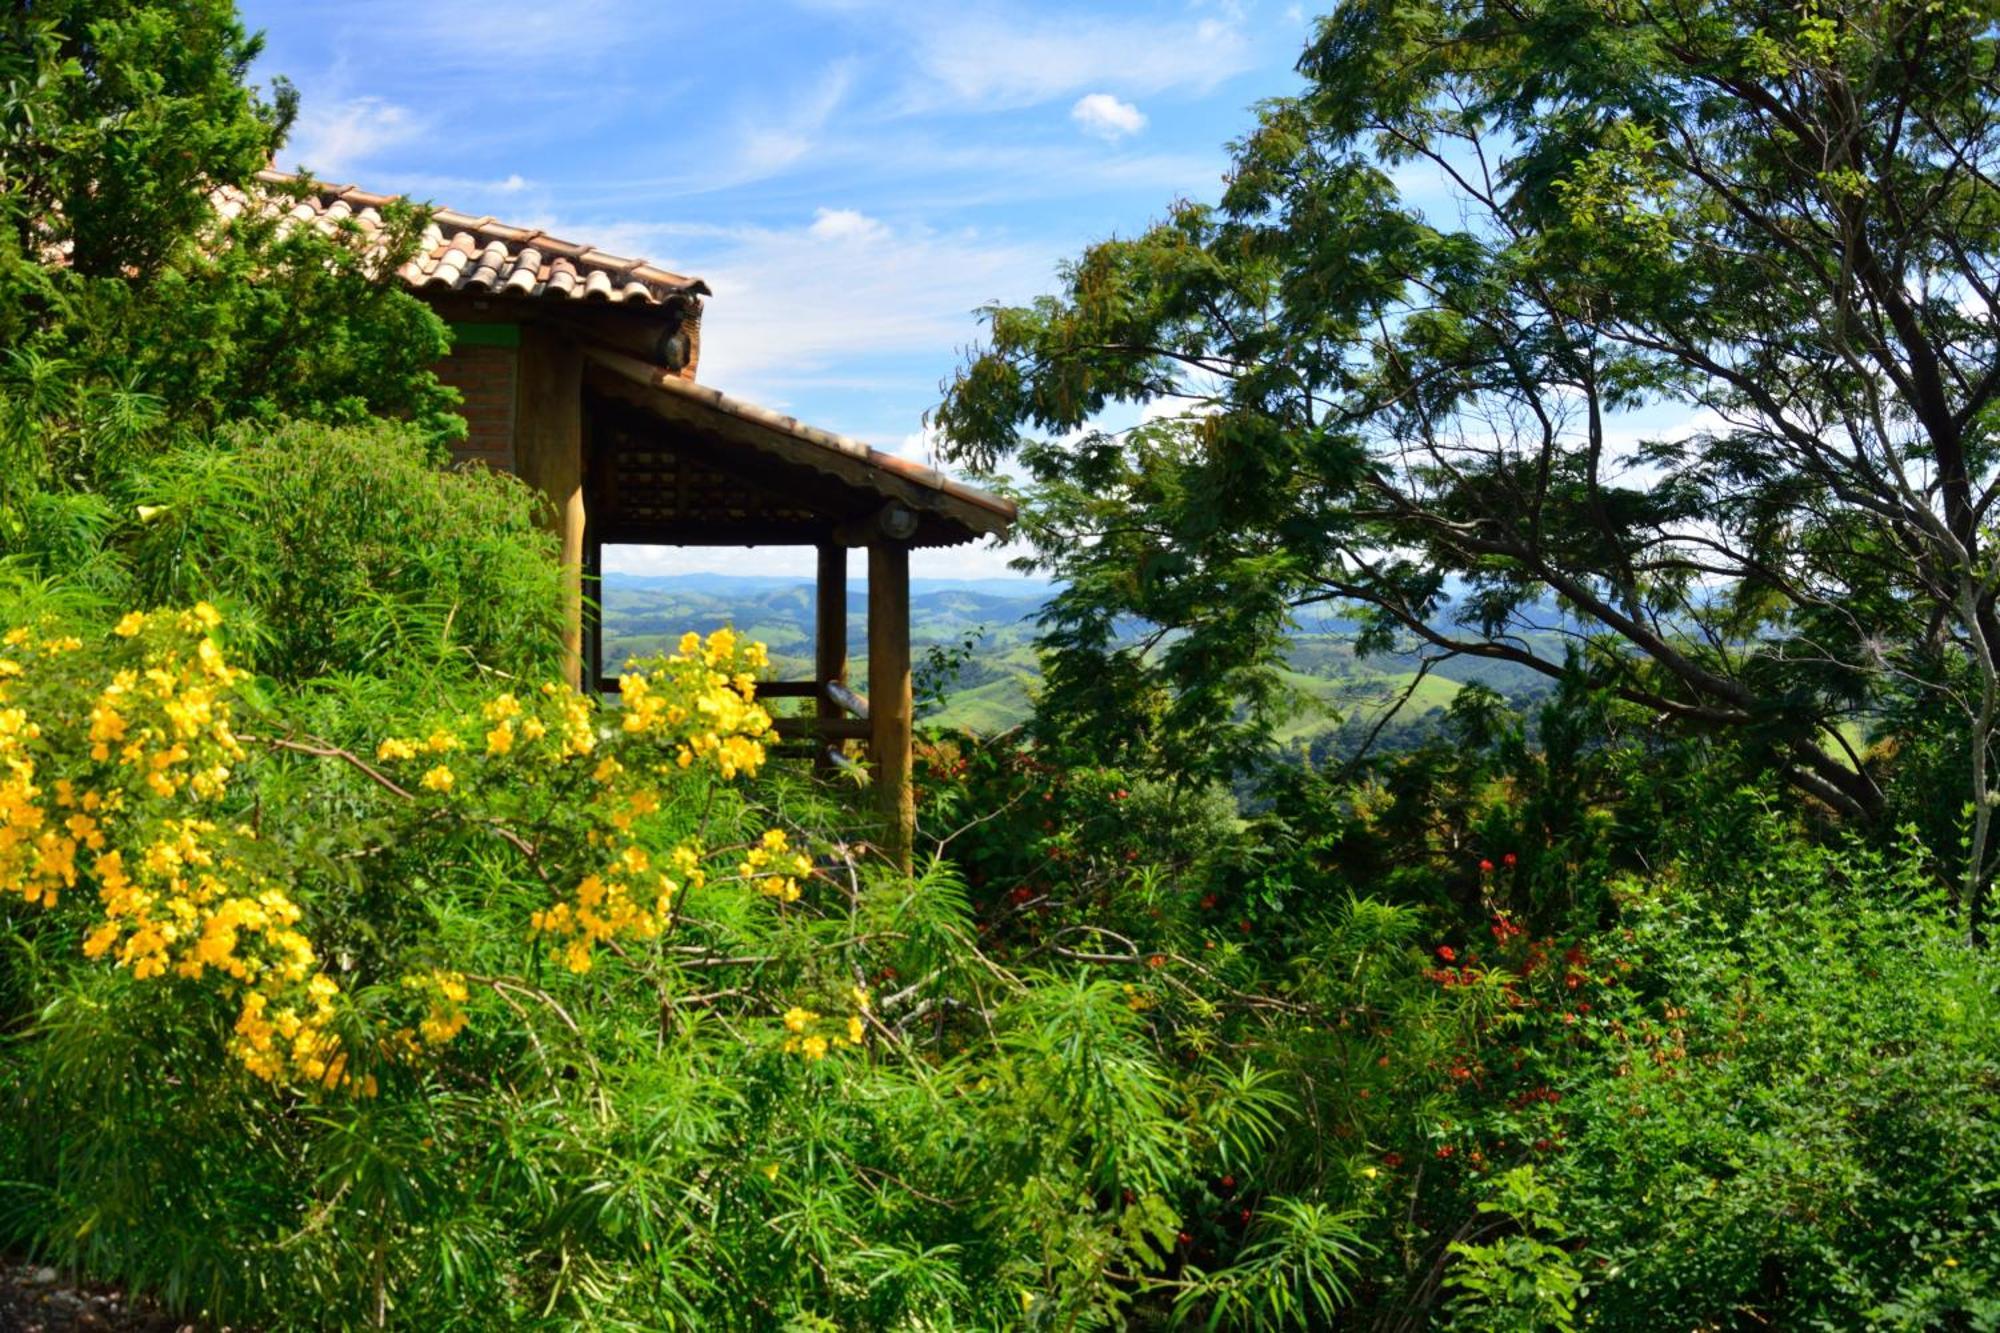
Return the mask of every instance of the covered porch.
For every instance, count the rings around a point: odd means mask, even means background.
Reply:
[[[546,355],[575,360],[576,405],[559,416],[576,424],[576,437],[553,452],[523,448],[520,471],[554,496],[566,481],[563,454],[576,459],[576,485],[561,508],[566,563],[573,571],[575,683],[612,693],[623,663],[605,660],[603,637],[584,592],[599,585],[606,546],[811,547],[818,553],[811,677],[762,683],[763,698],[810,700],[807,714],[777,719],[781,741],[825,771],[847,764],[846,743],[865,745],[885,853],[901,867],[910,865],[916,823],[910,765],[913,720],[910,583],[913,554],[1006,532],[1014,513],[1008,502],[862,444],[717,392],[640,358],[602,345],[563,339],[531,352],[532,335],[523,339],[523,370]],[[848,631],[848,552],[866,550],[866,682],[850,679]],[[525,415],[519,437],[524,445],[539,434]],[[521,399],[561,408],[546,394]]]
[[[1012,503],[902,459],[696,384],[707,283],[528,228],[436,208],[417,252],[394,275],[451,327],[454,343],[436,373],[460,393],[467,434],[453,452],[458,463],[513,471],[546,497],[546,521],[560,542],[565,578],[565,651],[569,683],[578,690],[616,684],[586,599],[607,545],[809,546],[818,550],[818,628],[811,679],[767,683],[766,697],[812,699],[812,715],[782,721],[782,734],[827,766],[846,741],[865,742],[885,827],[884,850],[907,867],[914,835],[911,753],[910,575],[912,552],[1005,534],[1016,515]],[[260,172],[260,186],[283,187],[275,197],[223,188],[212,200],[225,220],[253,210],[284,214],[290,224],[377,234],[396,196]],[[845,555],[856,546],[868,551],[868,679],[865,697],[848,680]]]

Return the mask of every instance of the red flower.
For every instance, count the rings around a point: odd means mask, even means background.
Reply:
[[[1236,1178],[1232,1175],[1226,1175],[1221,1178],[1220,1184],[1224,1190],[1233,1190],[1236,1186]]]
[[[1382,1159],[1384,1166],[1392,1170],[1400,1167],[1403,1163],[1403,1158],[1399,1153],[1391,1151],[1385,1154]]]
[[[1439,1146],[1436,1151],[1436,1156],[1440,1159],[1448,1159],[1452,1157],[1455,1150],[1453,1146],[1448,1144]]]
[[[1444,945],[1437,948],[1436,952],[1438,957],[1446,962],[1452,962],[1456,960],[1456,954],[1454,949],[1448,945]]]
[[[1517,855],[1511,851],[1503,855],[1502,862],[1507,868],[1513,868],[1517,863]]]
[[[1180,1245],[1187,1246],[1193,1244],[1193,1238],[1190,1233],[1184,1231],[1178,1232],[1178,1240]]]
[[[1479,863],[1479,869],[1482,874],[1491,874],[1494,869],[1494,863],[1489,859],[1482,859]]]
[[[1211,893],[1204,896],[1199,903],[1199,907],[1203,910],[1212,910],[1217,904],[1217,898],[1215,894]]]

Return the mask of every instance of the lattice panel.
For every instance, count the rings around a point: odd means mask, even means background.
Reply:
[[[594,441],[591,490],[597,501],[597,520],[612,529],[666,529],[693,524],[769,525],[774,528],[810,527],[838,520],[853,512],[854,502],[837,483],[821,481],[828,503],[815,505],[804,498],[814,482],[767,458],[746,455],[742,469],[718,466],[712,457],[718,446],[674,440],[671,427],[661,426],[644,432],[609,424],[601,426]]]

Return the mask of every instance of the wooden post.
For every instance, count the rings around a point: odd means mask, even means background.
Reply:
[[[906,872],[911,868],[915,826],[915,808],[911,774],[913,705],[910,649],[909,548],[904,544],[879,538],[869,546],[869,615],[868,648],[871,745],[878,809],[886,826],[885,849],[893,861]]]
[[[521,478],[547,496],[549,525],[560,541],[563,576],[565,673],[573,688],[583,688],[583,581],[585,512],[582,428],[582,357],[577,345],[555,331],[532,324],[523,326],[517,377],[516,433],[516,468]]]
[[[824,724],[842,716],[842,708],[826,696],[826,683],[837,680],[840,685],[848,684],[848,549],[823,541],[820,545],[820,577],[814,589],[814,629],[812,633],[812,678],[818,687],[818,716]],[[832,769],[832,762],[825,758],[829,740],[823,737],[811,757],[816,769]]]

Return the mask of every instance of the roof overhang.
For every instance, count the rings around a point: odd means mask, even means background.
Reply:
[[[884,506],[897,505],[908,510],[919,523],[911,544],[926,546],[954,545],[988,536],[1005,536],[1018,515],[1015,503],[910,461],[688,380],[668,369],[610,348],[584,343],[587,388],[698,439],[763,456],[790,468],[821,475],[845,491],[878,496]],[[835,536],[852,544],[864,544],[869,534],[853,526]]]

